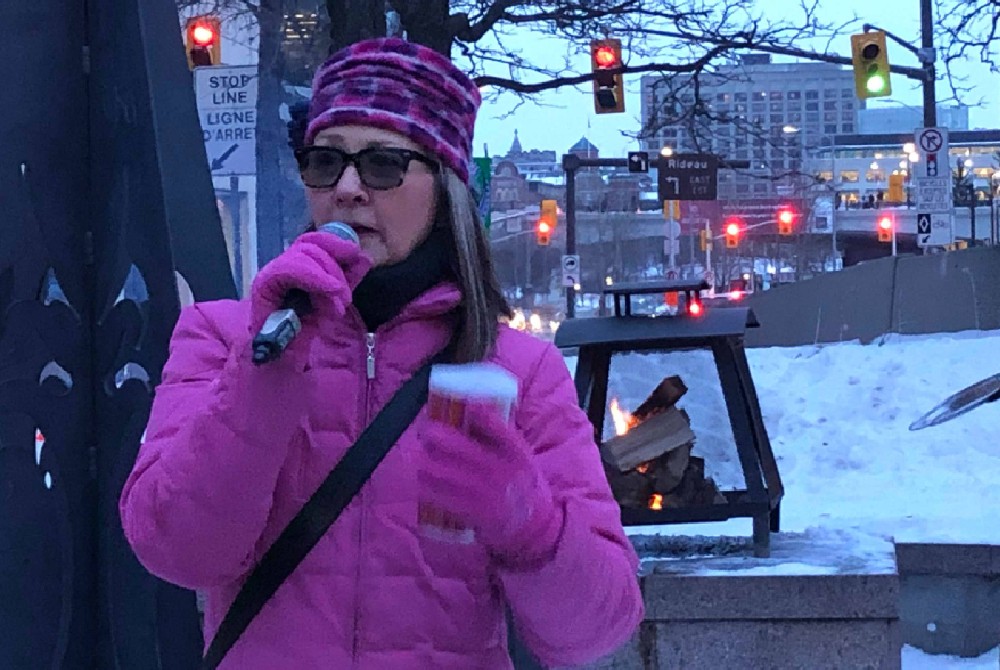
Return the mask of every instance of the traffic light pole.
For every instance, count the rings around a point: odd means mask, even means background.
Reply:
[[[915,54],[921,64],[920,68],[901,66],[890,66],[890,72],[897,73],[922,82],[923,103],[923,126],[928,127],[933,127],[937,125],[936,114],[935,64],[936,57],[934,43],[933,5],[932,0],[919,0],[920,4],[921,38],[921,45],[919,49],[885,29],[869,24],[863,24],[863,30],[878,29],[901,46]]]
[[[566,173],[566,204],[565,211],[566,233],[566,255],[576,255],[576,238],[575,234],[576,222],[576,211],[575,202],[576,198],[575,177],[577,169],[581,168],[582,159],[574,154],[565,154],[563,158],[563,166]],[[566,287],[566,319],[575,318],[575,287]]]
[[[564,154],[562,164],[566,177],[566,198],[565,213],[566,235],[566,255],[577,255],[576,234],[576,191],[575,180],[577,171],[581,168],[590,167],[600,167],[623,168],[628,167],[628,158],[583,158],[575,154]],[[729,160],[719,157],[719,169],[748,169],[751,163],[747,160]],[[576,291],[574,287],[566,287],[566,318],[575,318],[575,303]],[[665,165],[666,158],[657,154],[655,159],[650,161],[650,165],[662,170]]]
[[[932,0],[920,0],[921,34],[921,49],[918,55],[922,64],[924,75],[922,84],[923,98],[923,121],[925,127],[936,127],[936,103],[933,28],[933,13]]]

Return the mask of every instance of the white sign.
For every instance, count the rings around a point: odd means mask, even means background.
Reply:
[[[927,127],[915,129],[915,140],[917,145],[922,153],[942,153],[947,154],[948,150],[948,133],[947,128],[941,127]]]
[[[949,146],[948,129],[943,127],[924,127],[915,129],[914,134],[915,144],[920,155],[919,163],[914,166],[911,183],[917,209],[922,212],[951,212],[953,208],[951,174],[949,163]]]
[[[953,207],[952,181],[948,175],[943,177],[926,177],[916,179],[912,189],[915,197],[916,208],[920,211],[933,212],[951,212]]]
[[[196,97],[207,156],[213,176],[252,175],[256,173],[256,107],[258,96],[258,84],[257,65],[242,66],[220,66],[198,67],[194,72]]]
[[[562,283],[563,287],[574,287],[580,283],[580,259],[579,255],[564,255],[562,258]]]
[[[917,216],[917,243],[919,247],[936,246],[942,246],[950,244],[954,241],[951,213],[931,213],[919,212]]]

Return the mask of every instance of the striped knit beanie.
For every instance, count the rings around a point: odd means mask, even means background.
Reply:
[[[397,38],[379,38],[357,42],[333,54],[317,71],[314,78],[305,142],[310,145],[319,131],[329,127],[344,125],[365,125],[400,132],[452,169],[463,181],[468,182],[474,125],[481,98],[477,87],[468,76],[458,69],[444,56],[429,48]]]

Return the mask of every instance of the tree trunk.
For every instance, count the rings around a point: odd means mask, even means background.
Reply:
[[[259,31],[259,96],[256,109],[257,117],[256,160],[257,166],[256,197],[257,259],[259,268],[284,250],[284,202],[282,185],[284,180],[281,168],[281,152],[287,150],[286,128],[278,112],[283,98],[282,83],[284,61],[281,49],[281,37],[284,9],[284,0],[262,0],[258,11]]]
[[[326,5],[331,25],[330,34],[331,40],[330,53],[361,40],[386,35],[386,10],[384,0],[326,0]]]
[[[450,4],[448,0],[389,0],[401,17],[404,31],[408,40],[428,47],[450,58],[453,36],[451,16],[449,10]]]

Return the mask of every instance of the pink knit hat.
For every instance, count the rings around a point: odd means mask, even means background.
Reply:
[[[469,180],[469,166],[476,113],[482,100],[476,85],[444,56],[429,48],[397,38],[379,38],[357,42],[335,53],[316,71],[305,142],[310,145],[319,131],[332,126],[354,124],[372,126],[401,133],[432,154],[465,181]]]

